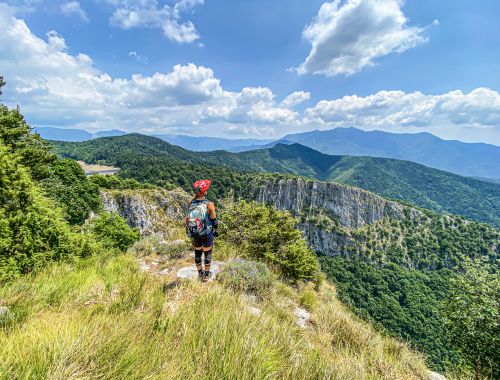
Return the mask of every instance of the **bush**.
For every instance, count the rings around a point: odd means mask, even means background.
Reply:
[[[94,184],[100,188],[111,189],[118,189],[122,190],[127,189],[134,189],[157,188],[159,187],[146,183],[142,183],[132,178],[122,178],[116,175],[106,175],[94,174],[89,177],[89,181]]]
[[[264,263],[251,261],[240,259],[235,259],[226,265],[217,278],[225,286],[235,291],[251,293],[260,296],[265,295],[271,288],[275,280],[274,276]]]
[[[82,224],[89,216],[91,212],[97,212],[101,206],[98,188],[98,186],[88,180],[83,170],[78,163],[72,160],[64,159],[66,160],[58,160],[51,165],[51,173],[48,178],[42,181],[42,185],[48,195],[62,207],[66,219],[71,224]]]
[[[140,234],[138,229],[129,227],[124,219],[115,213],[104,212],[97,217],[91,220],[85,228],[85,231],[91,234],[107,248],[116,248],[122,251],[124,251],[140,238]]]
[[[300,296],[300,305],[304,308],[310,311],[312,311],[317,302],[317,295],[315,291],[309,288],[305,288],[302,292]]]
[[[221,214],[221,238],[238,246],[240,252],[246,254],[249,258],[263,260],[278,271],[286,278],[294,282],[301,280],[318,280],[319,272],[319,265],[315,254],[307,245],[301,232],[295,228],[297,221],[288,211],[280,211],[256,202],[240,201],[223,207]]]
[[[76,245],[75,235],[61,216],[61,211],[55,206],[53,202],[46,198],[41,190],[32,180],[26,168],[19,164],[18,157],[8,152],[5,146],[0,141],[0,282],[6,281],[44,265],[49,261],[81,255],[80,246]]]
[[[136,255],[144,256],[153,255],[165,256],[170,259],[177,259],[185,256],[190,247],[189,243],[185,240],[179,239],[181,240],[168,241],[164,235],[160,234],[154,234],[137,241],[132,247],[128,248],[130,252]]]

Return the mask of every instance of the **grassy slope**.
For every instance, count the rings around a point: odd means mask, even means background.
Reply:
[[[36,275],[24,277],[0,289],[0,300],[12,309],[14,316],[0,331],[0,379],[42,378],[57,379],[95,378],[118,379],[193,379],[201,377],[209,379],[234,378],[243,379],[384,378],[421,379],[425,377],[426,368],[420,356],[412,352],[403,344],[382,336],[356,318],[337,300],[334,289],[329,285],[323,285],[318,295],[319,301],[313,312],[313,325],[306,331],[296,327],[292,311],[299,298],[299,292],[280,282],[270,297],[256,304],[262,311],[259,318],[248,312],[248,298],[225,289],[216,283],[202,284],[195,282],[178,283],[141,272],[134,256],[126,254],[118,256],[90,258],[75,264],[56,264]]]
[[[364,188],[387,197],[401,200],[436,211],[462,215],[468,218],[500,226],[500,185],[460,176],[406,161],[368,157],[332,156],[323,154],[298,144],[286,145],[279,144],[272,148],[239,153],[220,151],[204,153],[193,152],[169,144],[156,138],[138,135],[128,135],[119,137],[98,139],[80,143],[53,143],[57,152],[66,156],[85,160],[89,162],[101,162],[122,167],[121,175],[151,182],[168,181],[186,187],[195,176],[210,176],[217,181],[221,179],[220,186],[238,189],[240,176],[234,170],[246,172],[275,172],[299,175],[322,180],[335,181]]]

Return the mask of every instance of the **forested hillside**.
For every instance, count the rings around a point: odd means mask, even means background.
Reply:
[[[465,176],[473,176],[499,179],[500,175],[498,164],[500,160],[500,147],[493,145],[481,143],[466,143],[454,140],[444,140],[429,133],[392,133],[378,130],[366,131],[355,128],[336,128],[331,130],[313,131],[287,135],[281,139],[290,143],[299,143],[326,154],[337,155],[366,156],[390,158],[415,162],[431,167]]]
[[[173,184],[188,188],[190,183],[200,176],[208,176],[216,180],[215,184],[217,195],[223,194],[225,190],[232,186],[238,192],[245,183],[243,172],[261,172],[294,174],[322,180],[339,182],[360,187],[390,198],[397,199],[436,211],[462,215],[470,219],[489,223],[500,227],[500,185],[460,176],[406,161],[367,157],[335,156],[326,155],[309,148],[297,144],[287,145],[279,144],[272,148],[239,153],[232,153],[221,151],[202,153],[189,151],[154,138],[137,134],[119,137],[99,139],[78,143],[53,142],[56,152],[66,157],[110,164],[122,168],[121,176],[131,177],[165,186]]]

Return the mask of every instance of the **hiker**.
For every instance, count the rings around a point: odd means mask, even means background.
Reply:
[[[195,254],[195,262],[198,272],[199,279],[205,282],[211,277],[210,267],[211,261],[214,236],[218,237],[218,223],[214,204],[206,199],[206,195],[211,184],[211,180],[199,180],[193,184],[195,195],[193,199],[189,204],[188,214],[186,218],[186,229],[188,236],[192,238],[192,242]],[[204,253],[204,271],[202,264],[202,256]]]

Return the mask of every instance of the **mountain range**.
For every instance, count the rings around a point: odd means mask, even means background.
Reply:
[[[391,133],[380,131],[364,131],[354,128],[337,128],[332,130],[307,132],[287,135],[271,144],[282,143],[298,143],[309,147],[326,154],[381,157],[398,159],[411,161],[435,168],[466,176],[500,179],[500,147],[482,143],[467,143],[451,140],[443,140],[427,132],[413,134],[405,133]],[[239,151],[257,148],[253,147],[239,147]]]
[[[228,139],[222,138],[164,134],[155,136],[165,141],[193,151],[202,151],[225,150],[235,152],[239,152],[271,147],[277,144],[288,144],[297,143],[307,146],[325,154],[392,158],[410,161],[464,176],[468,176],[483,179],[500,179],[500,147],[481,143],[467,143],[441,139],[428,133],[404,134],[375,131],[366,132],[355,128],[337,128],[332,130],[307,132],[288,135],[278,140],[238,139]],[[44,139],[63,141],[83,141],[106,136],[119,136],[127,133],[117,130],[97,132],[92,134],[82,130],[73,130],[41,127],[36,129]]]
[[[64,156],[92,162],[104,163],[120,167],[122,175],[162,185],[169,183],[188,187],[197,176],[205,176],[213,179],[215,183],[232,182],[234,188],[244,189],[244,185],[237,184],[241,176],[237,173],[280,173],[348,184],[363,188],[387,197],[404,201],[436,211],[462,215],[470,219],[489,223],[500,227],[500,185],[454,174],[407,161],[383,158],[327,155],[300,144],[278,144],[273,147],[238,153],[219,151],[201,153],[187,150],[153,137],[135,134],[117,137],[103,138],[78,143],[62,142],[53,142],[56,152]]]

